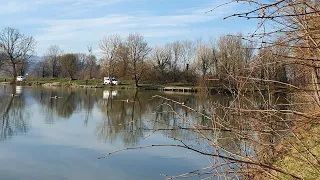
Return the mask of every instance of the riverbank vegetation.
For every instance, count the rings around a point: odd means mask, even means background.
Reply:
[[[211,84],[217,86],[225,86],[227,81],[234,88],[235,82],[231,83],[229,75],[245,75],[252,66],[249,64],[254,64],[252,60],[260,56],[254,55],[254,43],[244,41],[241,33],[235,36],[227,35],[221,37],[217,39],[190,41],[190,40],[170,42],[162,46],[150,47],[141,34],[131,34],[125,38],[116,35],[112,35],[102,38],[100,45],[101,59],[97,59],[92,52],[92,48],[88,46],[88,53],[64,53],[62,49],[56,45],[50,46],[45,54],[40,58],[36,58],[31,54],[34,50],[34,46],[28,47],[20,57],[14,57],[16,63],[12,64],[10,59],[11,53],[16,54],[22,50],[18,48],[27,45],[23,38],[25,35],[21,34],[18,29],[7,28],[2,31],[2,44],[12,44],[17,47],[10,52],[5,46],[1,55],[1,67],[2,72],[6,77],[14,80],[17,75],[25,75],[29,72],[28,79],[37,78],[51,79],[62,78],[68,78],[71,80],[101,79],[106,76],[114,76],[123,81],[134,81],[137,88],[140,82],[150,84],[162,84],[175,83],[206,86]],[[21,40],[17,41],[12,41],[15,36]]]
[[[114,76],[123,82],[133,82],[137,88],[139,83],[156,85],[167,84],[185,84],[186,86],[217,87],[228,89],[234,89],[238,80],[231,77],[245,77],[249,72],[252,78],[277,81],[285,83],[297,81],[295,77],[288,76],[293,73],[292,66],[280,63],[281,59],[273,57],[273,54],[282,50],[272,48],[261,50],[255,50],[256,43],[246,41],[244,36],[240,34],[234,35],[225,35],[216,39],[189,41],[190,40],[170,42],[162,46],[150,47],[141,34],[131,34],[125,38],[115,35],[111,35],[103,38],[100,43],[100,49],[102,58],[98,60],[92,53],[92,48],[88,46],[88,53],[64,53],[62,49],[56,45],[50,46],[42,58],[35,59],[29,54],[25,54],[23,58],[13,67],[8,58],[11,55],[4,50],[1,55],[3,64],[1,68],[4,75],[9,79],[14,80],[17,75],[26,75],[29,71],[28,80],[36,79],[51,80],[56,79],[59,81],[64,78],[81,81],[96,79],[102,79],[107,76]],[[7,28],[3,30],[3,34],[7,35],[6,31],[10,31],[20,37],[20,32],[15,29]],[[11,37],[7,37],[3,43],[18,43],[16,42],[10,42]],[[25,44],[17,44],[18,48]]]

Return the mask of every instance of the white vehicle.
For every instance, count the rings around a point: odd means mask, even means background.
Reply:
[[[23,76],[17,76],[16,81],[20,82],[25,81],[26,81],[26,78]]]
[[[104,77],[104,84],[117,85],[121,84],[119,83],[121,82],[113,77]]]

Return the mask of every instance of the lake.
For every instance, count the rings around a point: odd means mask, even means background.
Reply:
[[[20,179],[73,180],[98,179],[166,179],[164,175],[173,176],[210,166],[213,159],[191,152],[186,149],[174,147],[157,147],[119,152],[103,159],[97,159],[111,152],[124,148],[160,144],[179,144],[178,139],[195,144],[200,148],[205,145],[200,142],[196,143],[197,136],[193,131],[177,130],[164,130],[174,127],[185,127],[183,120],[188,120],[203,124],[209,123],[204,117],[176,104],[171,104],[160,98],[151,98],[155,95],[159,95],[176,100],[192,107],[205,114],[210,114],[208,111],[214,102],[225,104],[229,103],[229,98],[221,95],[212,96],[204,98],[194,94],[172,94],[154,91],[107,90],[99,89],[44,88],[40,87],[0,86],[0,141],[0,169],[1,179],[12,180]],[[221,138],[221,144],[231,149],[237,149],[240,143],[228,145],[228,138]],[[195,175],[194,179],[202,178]]]

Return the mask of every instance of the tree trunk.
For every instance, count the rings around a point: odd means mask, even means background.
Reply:
[[[135,73],[134,78],[135,76],[135,81],[136,87],[139,87],[138,83],[139,81],[137,75]]]
[[[16,82],[17,74],[16,68],[15,65],[16,65],[12,60],[13,74],[13,82]]]

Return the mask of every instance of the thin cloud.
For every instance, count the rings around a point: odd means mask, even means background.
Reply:
[[[124,1],[126,0],[27,0],[29,1],[23,0],[2,0],[1,3],[0,10],[0,14],[8,14],[25,12],[29,11],[33,11],[37,9],[45,7],[48,8],[49,6],[56,5],[60,5],[68,7],[69,10],[72,10],[72,6],[73,8],[77,8],[102,7],[107,6],[119,3]]]
[[[43,52],[46,44],[61,44],[64,42],[70,47],[65,50],[78,51],[81,49],[80,45],[84,47],[88,44],[97,44],[101,38],[107,35],[114,34],[119,34],[126,37],[130,33],[137,32],[142,34],[147,38],[167,38],[181,36],[185,35],[186,37],[190,32],[189,28],[193,25],[211,21],[216,17],[212,16],[193,14],[160,16],[150,15],[109,15],[97,18],[79,19],[49,20],[43,21],[46,27],[40,29],[41,33],[35,36],[35,37]]]
[[[97,7],[95,6],[106,6],[119,3],[123,1],[124,0],[93,0],[95,1],[91,0],[77,0],[72,4],[76,5],[85,6]]]
[[[99,41],[106,35],[115,34],[126,36],[130,33],[135,32],[143,34],[149,41],[155,43],[177,39],[189,38],[204,36],[211,33],[215,33],[217,28],[224,29],[220,20],[226,15],[235,12],[235,6],[226,6],[218,9],[211,13],[204,13],[227,0],[218,0],[213,2],[209,0],[201,5],[190,0],[189,3],[195,5],[183,6],[177,2],[168,10],[163,7],[155,7],[151,1],[139,0],[56,0],[4,0],[0,8],[0,16],[10,13],[15,13],[18,15],[3,16],[1,20],[3,26],[13,26],[20,29],[29,35],[33,35],[38,42],[38,46],[37,50],[39,54],[43,54],[48,46],[52,44],[58,44],[67,51],[77,52],[86,51],[86,45],[98,46]],[[184,7],[180,9],[180,5]]]
[[[149,34],[160,34],[159,31],[163,31],[163,34],[167,34],[165,33],[172,28],[176,28],[177,29],[187,27],[193,24],[197,24],[207,22],[218,17],[201,14],[203,15],[195,14],[187,14],[183,15],[169,15],[165,16],[143,15],[136,15],[138,16],[130,15],[108,15],[104,17],[83,19],[75,19],[53,20],[42,21],[48,26],[42,29],[42,34],[37,37],[37,39],[44,40],[60,38],[67,38],[63,35],[68,34],[76,34],[81,31],[85,33],[86,29],[88,34],[100,34],[102,36],[111,32],[120,31],[128,31],[134,30],[139,31],[149,29],[153,31],[157,30],[157,33],[150,32]]]
[[[28,5],[24,3],[20,4],[20,2],[16,1],[4,1],[6,2],[1,2],[0,10],[0,14],[10,14],[20,12],[27,11],[29,9]]]

